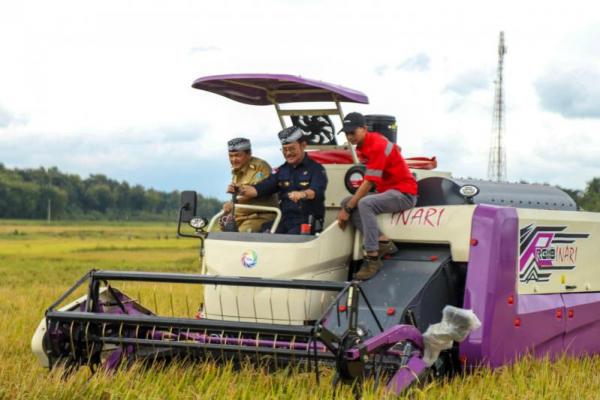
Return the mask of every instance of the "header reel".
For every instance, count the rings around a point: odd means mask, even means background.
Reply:
[[[50,368],[61,365],[71,368],[87,366],[93,371],[99,369],[112,369],[135,361],[150,362],[180,358],[219,361],[248,362],[271,367],[295,366],[314,371],[318,381],[320,363],[336,368],[335,382],[353,384],[362,382],[363,378],[374,374],[380,379],[388,379],[390,386],[402,381],[412,382],[411,374],[425,372],[426,366],[420,361],[424,348],[421,333],[413,326],[400,324],[385,330],[358,282],[343,283],[339,282],[204,276],[200,275],[107,271],[92,270],[47,310],[46,317],[38,329],[44,337],[41,358],[46,357]],[[319,319],[303,325],[290,325],[219,320],[214,319],[170,317],[157,315],[124,293],[112,287],[112,281],[161,284],[172,283],[198,285],[219,285],[296,290],[300,289],[338,292],[335,298]],[[360,325],[359,308],[369,310],[370,318],[374,318],[379,331],[369,336]],[[89,287],[87,295],[66,307],[55,308],[79,287],[84,285]]]

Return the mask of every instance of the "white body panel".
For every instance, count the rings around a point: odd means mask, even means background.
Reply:
[[[49,361],[47,356],[44,351],[43,344],[44,336],[46,332],[46,321],[43,317],[36,329],[31,341],[31,348],[38,361],[42,367],[49,368]]]
[[[518,258],[516,267],[519,275],[518,294],[549,293],[564,293],[600,291],[600,282],[598,278],[600,271],[600,214],[580,211],[550,211],[530,209],[517,209],[519,220],[520,242],[517,250]]]
[[[309,241],[300,243],[268,242],[245,242],[230,240],[211,240],[209,236],[205,243],[204,271],[210,275],[271,278],[272,279],[298,279],[334,281],[343,281],[347,279],[349,262],[352,252],[354,230],[350,228],[343,231],[335,224],[331,224],[322,234]],[[216,287],[206,285],[204,289],[204,314],[206,318],[287,324],[301,324],[305,321],[317,319],[335,296],[334,292],[282,289],[268,289],[224,286]]]
[[[378,220],[380,230],[392,240],[410,243],[426,243],[449,244],[453,260],[459,262],[468,262],[471,236],[471,222],[476,205],[451,205],[449,206],[437,206],[417,207],[400,213],[379,215]]]

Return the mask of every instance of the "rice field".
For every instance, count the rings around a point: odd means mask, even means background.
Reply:
[[[25,221],[0,221],[0,399],[219,399],[223,398],[242,399],[319,399],[352,398],[351,389],[342,386],[335,395],[331,386],[332,371],[323,371],[321,381],[317,384],[313,374],[289,370],[270,373],[249,366],[240,372],[227,365],[217,366],[209,362],[189,365],[181,363],[146,369],[139,365],[109,373],[90,374],[85,368],[65,379],[59,372],[50,373],[39,365],[30,350],[31,337],[46,308],[80,277],[91,268],[176,272],[199,272],[198,243],[192,239],[175,239],[175,224],[145,223],[52,223]],[[600,356],[581,359],[566,358],[555,361],[525,359],[514,365],[494,371],[483,369],[447,382],[436,382],[412,390],[405,398],[427,399],[600,399]],[[167,315],[194,315],[201,296],[194,287],[171,287],[165,288],[124,286],[119,288],[142,299],[143,303]],[[364,394],[365,399],[394,398],[372,382],[367,382]]]

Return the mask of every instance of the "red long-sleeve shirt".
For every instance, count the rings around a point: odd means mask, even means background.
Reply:
[[[398,146],[379,133],[372,132],[368,132],[365,137],[361,145],[356,147],[361,158],[365,160],[366,168],[365,179],[372,182],[376,185],[377,192],[382,193],[393,188],[403,193],[417,195],[417,185],[416,180],[401,154]]]

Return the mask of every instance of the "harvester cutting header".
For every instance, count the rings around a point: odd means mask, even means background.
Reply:
[[[274,106],[282,128],[297,127],[305,137],[308,157],[323,169],[327,179],[321,229],[303,230],[301,235],[276,233],[283,218],[278,207],[235,203],[236,208],[275,214],[268,232],[215,231],[224,210],[208,220],[196,215],[196,192],[183,192],[177,233],[200,241],[201,270],[199,274],[154,273],[92,270],[49,307],[32,340],[33,351],[49,369],[61,364],[68,367],[113,368],[135,360],[149,362],[176,358],[245,361],[277,367],[296,365],[314,370],[318,378],[321,365],[335,368],[337,383],[359,383],[369,375],[396,393],[423,379],[447,375],[481,364],[499,367],[530,351],[537,356],[598,353],[600,320],[595,310],[600,304],[600,274],[597,264],[600,257],[600,214],[581,211],[567,194],[554,187],[455,179],[448,173],[437,171],[435,158],[406,158],[406,162],[417,183],[416,205],[402,211],[378,213],[378,231],[398,250],[386,256],[369,280],[355,280],[355,274],[364,260],[362,233],[351,224],[342,230],[339,218],[348,198],[363,186],[369,163],[351,143],[338,144],[336,132],[345,125],[341,103],[369,104],[366,94],[336,85],[289,75],[241,74],[199,78],[191,86],[247,104]],[[139,299],[116,288],[119,283],[186,284],[197,288],[197,316],[158,315]],[[370,113],[364,117],[369,131],[377,132],[397,150],[395,117]],[[308,103],[333,103],[330,108],[283,108],[287,104]],[[80,286],[89,288],[86,295],[68,304],[63,304]],[[192,225],[193,233],[183,233],[182,224]]]

